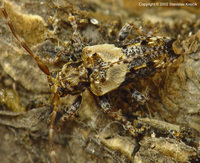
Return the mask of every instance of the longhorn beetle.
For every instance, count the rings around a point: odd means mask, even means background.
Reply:
[[[90,89],[93,94],[97,96],[100,107],[107,113],[116,120],[120,121],[129,132],[135,137],[144,131],[133,126],[131,122],[116,112],[112,111],[112,107],[104,96],[107,93],[118,88],[119,87],[131,83],[136,79],[140,79],[152,76],[157,73],[164,70],[181,55],[175,54],[173,50],[172,45],[175,40],[168,37],[163,37],[159,36],[153,37],[148,37],[144,35],[131,23],[126,23],[119,32],[118,40],[112,44],[105,44],[82,47],[81,41],[74,16],[69,13],[69,20],[73,28],[74,43],[75,51],[81,51],[81,60],[67,63],[59,70],[51,72],[44,62],[34,54],[23,39],[17,34],[5,9],[3,3],[0,2],[2,12],[7,21],[8,25],[14,36],[25,50],[35,59],[40,69],[47,77],[51,91],[54,95],[52,102],[53,106],[49,132],[49,139],[51,150],[51,157],[53,162],[56,162],[56,154],[53,143],[54,124],[58,109],[60,98],[69,94],[73,95],[78,94],[80,95],[86,89]],[[67,115],[65,115],[60,119],[63,121],[70,118],[75,114],[81,103],[81,96],[79,96],[67,111]],[[132,96],[137,102],[144,103],[146,102],[145,96],[136,90],[133,90],[133,94]],[[124,41],[127,37],[133,27],[139,35],[135,40]],[[54,61],[57,62],[62,54],[61,50]]]

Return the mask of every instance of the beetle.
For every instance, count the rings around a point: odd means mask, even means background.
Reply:
[[[169,37],[156,36],[148,37],[144,35],[131,23],[126,23],[119,32],[118,40],[112,44],[104,44],[82,47],[77,28],[75,17],[69,14],[69,20],[74,30],[73,37],[74,35],[74,43],[75,51],[81,51],[81,60],[68,62],[60,69],[55,71],[50,71],[46,64],[32,52],[25,41],[17,34],[7,13],[2,2],[1,5],[1,9],[3,14],[7,21],[8,25],[14,36],[25,50],[35,59],[40,69],[47,77],[51,91],[54,95],[52,102],[53,108],[50,125],[49,134],[49,138],[51,149],[51,157],[53,162],[56,162],[56,153],[53,144],[53,136],[55,119],[57,114],[60,98],[69,94],[74,95],[80,94],[70,107],[67,112],[61,119],[63,121],[70,118],[75,114],[81,103],[81,93],[88,88],[98,99],[99,104],[103,110],[116,120],[120,121],[129,131],[135,138],[146,129],[139,129],[133,126],[131,122],[124,117],[115,112],[112,111],[112,107],[104,96],[106,94],[124,85],[134,82],[135,79],[141,79],[152,76],[161,71],[163,71],[181,55],[174,53],[172,45],[175,40]],[[136,90],[133,90],[133,98],[135,98],[137,102],[145,103],[145,96]],[[132,40],[125,41],[132,29],[133,28],[139,33],[138,37]],[[56,56],[56,62],[61,57],[62,51]]]

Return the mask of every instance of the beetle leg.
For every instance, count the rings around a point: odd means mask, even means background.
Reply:
[[[53,102],[52,100],[53,104],[53,111],[51,117],[50,127],[49,132],[49,142],[51,150],[51,158],[53,163],[57,163],[56,154],[55,149],[53,144],[53,140],[54,126],[57,113],[58,107],[60,101],[60,97],[57,91],[54,95]]]
[[[64,114],[61,118],[61,123],[62,123],[69,119],[75,115],[77,110],[79,109],[82,99],[82,96],[79,96],[75,101],[66,112],[66,114]]]
[[[137,128],[129,121],[123,116],[118,114],[117,112],[113,112],[112,109],[111,105],[110,104],[107,99],[103,96],[100,96],[99,99],[99,103],[101,107],[104,111],[104,112],[109,114],[110,116],[116,120],[121,122],[123,125],[125,129],[129,130],[129,132],[133,135],[131,136],[136,137],[140,134],[142,134],[148,129],[145,127],[141,128]]]
[[[73,45],[75,49],[75,52],[77,56],[74,57],[81,58],[82,48],[83,50],[81,39],[80,35],[81,36],[77,28],[77,24],[74,16],[72,16],[71,12],[69,15],[69,18],[68,18],[72,26],[74,32],[73,33],[72,42],[73,40]]]
[[[137,33],[141,36],[146,36],[132,23],[126,23],[121,29],[119,33],[118,40],[118,41],[122,41],[126,39],[130,33],[133,27],[135,29]]]
[[[130,88],[131,96],[132,99],[133,97],[134,101],[135,101],[141,105],[145,105],[148,100],[149,100],[148,96],[143,95],[142,93],[137,90],[133,88]]]
[[[53,58],[48,57],[46,58],[42,58],[41,60],[46,63],[53,65],[59,62],[60,59],[62,54],[63,54],[64,50],[62,50]]]
[[[131,24],[127,23],[121,28],[121,29],[119,33],[118,40],[121,41],[123,41],[126,37],[127,39],[127,37],[132,29],[133,26]]]

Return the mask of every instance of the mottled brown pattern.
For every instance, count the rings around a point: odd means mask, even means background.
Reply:
[[[111,106],[106,99],[98,98],[98,96],[102,96],[116,89],[122,85],[130,83],[137,79],[145,78],[154,75],[158,72],[165,70],[169,65],[179,57],[179,55],[174,53],[172,46],[174,40],[170,38],[160,37],[148,37],[144,35],[136,28],[136,29],[140,36],[132,40],[125,40],[134,25],[127,23],[123,29],[119,33],[119,39],[116,43],[94,45],[92,46],[86,46],[82,48],[83,44],[81,42],[77,28],[75,17],[69,14],[69,19],[74,31],[72,41],[75,41],[71,44],[74,46],[75,52],[78,52],[77,56],[74,61],[70,61],[61,68],[56,71],[49,71],[47,66],[31,51],[25,41],[17,35],[9,18],[3,6],[2,11],[8,22],[13,34],[22,46],[36,61],[39,67],[47,76],[51,90],[54,94],[53,103],[53,109],[50,127],[49,135],[52,159],[55,161],[55,155],[56,153],[53,144],[53,140],[54,124],[59,107],[60,98],[69,94],[76,94],[81,95],[84,90],[87,89],[91,91],[99,100],[103,110],[116,120],[121,122],[125,128],[129,130],[132,136],[136,137],[140,134],[143,134],[149,127],[144,126],[139,129],[134,126],[128,119],[119,112],[113,112]],[[64,116],[60,119],[64,121],[74,116],[80,105],[82,100],[79,95],[76,100],[67,111],[67,116]],[[134,94],[139,100],[144,97],[138,91]],[[78,54],[82,51],[82,56]],[[56,60],[59,60],[60,55]],[[143,103],[143,105],[146,101],[146,98]],[[182,137],[185,137],[184,133]],[[131,28],[124,28],[129,27]]]

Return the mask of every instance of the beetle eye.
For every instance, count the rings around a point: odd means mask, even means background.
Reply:
[[[56,78],[58,72],[56,71],[55,71],[51,72],[51,74],[52,78]]]
[[[60,97],[62,97],[63,93],[64,93],[64,89],[60,87],[59,88],[58,86],[57,91]]]
[[[88,68],[85,70],[87,70],[88,76],[90,76],[92,72],[92,69]]]
[[[145,40],[144,39],[141,43],[141,45],[147,45],[149,43]]]

